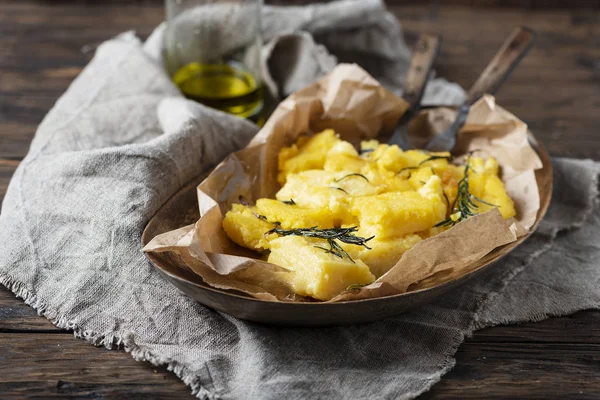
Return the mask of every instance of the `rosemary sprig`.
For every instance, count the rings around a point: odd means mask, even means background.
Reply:
[[[463,178],[458,183],[457,195],[451,207],[450,206],[451,213],[450,217],[433,226],[436,227],[453,226],[457,223],[477,214],[479,206],[475,201],[484,204],[497,207],[497,205],[487,202],[470,193],[469,188],[469,171],[473,169],[469,166],[470,154],[466,161]],[[448,201],[446,194],[444,193],[447,201]]]
[[[319,229],[318,227],[291,229],[287,230],[277,226],[264,234],[266,235],[274,233],[284,236],[294,235],[328,240],[329,248],[318,246],[314,246],[323,250],[340,258],[346,258],[353,262],[355,261],[350,256],[335,240],[348,244],[361,246],[367,249],[371,249],[366,243],[375,237],[373,236],[366,238],[360,237],[353,234],[358,230],[357,226],[345,228],[335,228]]]
[[[353,234],[358,230],[357,226],[342,228],[327,228],[321,229],[315,226],[316,227],[291,229],[287,230],[280,227],[275,227],[266,233],[276,233],[283,236],[287,236],[291,235],[327,239],[336,239],[348,244],[358,245],[370,249],[365,243],[374,238],[374,236],[367,238],[360,237]]]
[[[281,201],[281,202],[288,205],[296,205],[295,201],[291,198],[289,199],[291,200],[287,200]]]
[[[398,173],[399,174],[406,170],[412,170],[417,169],[423,165],[424,164],[428,162],[440,159],[445,159],[449,161],[452,159],[452,155],[448,156],[434,155],[422,161],[416,166],[406,167],[401,169]]]
[[[347,178],[355,176],[360,177],[366,181],[369,182],[369,179],[365,176],[359,173],[350,173],[352,174],[348,174],[338,179],[336,179],[333,181],[337,183]]]

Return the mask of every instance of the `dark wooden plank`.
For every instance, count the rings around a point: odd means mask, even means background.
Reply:
[[[590,312],[568,317],[510,327],[489,329],[480,332],[461,346],[457,354],[457,366],[429,393],[422,397],[427,399],[448,398],[514,398],[529,399],[553,397],[597,398],[600,394],[600,343],[592,343],[580,332],[582,328],[598,327],[600,312]],[[95,348],[80,340],[74,340],[70,335],[2,333],[0,339],[0,388],[4,398],[22,398],[25,394],[36,398],[59,397],[122,398],[126,396],[140,397],[150,395],[154,398],[171,398],[188,397],[189,390],[171,374],[143,363],[137,363],[122,351],[107,351],[102,348]],[[552,331],[559,341],[548,337],[545,342],[537,339],[540,332],[548,336]],[[495,331],[503,332],[499,336]]]
[[[20,161],[16,160],[4,159],[0,158],[0,202],[3,199],[8,187],[9,182],[17,167]]]
[[[0,125],[0,158],[22,159],[25,155],[37,126],[47,112],[93,55],[93,49],[101,42],[124,31],[134,30],[142,37],[146,37],[163,18],[162,2],[147,2],[112,4],[93,2],[64,2],[58,6],[53,2],[20,1],[16,2],[2,2],[0,14]]]
[[[480,398],[519,399],[572,398],[583,399],[596,399],[600,397],[600,345],[581,345],[536,343],[502,344],[504,343],[484,344],[468,342],[461,346],[457,354],[457,363],[454,369],[448,374],[429,392],[422,396],[423,399],[476,399]]]
[[[50,321],[45,318],[38,316],[37,312],[32,308],[25,304],[23,300],[19,299],[11,292],[3,286],[0,285],[0,336],[4,333],[15,333],[19,332],[26,333],[49,333],[53,332],[68,333],[67,331],[56,328]]]
[[[74,340],[71,335],[6,333],[0,333],[0,391],[2,399],[10,399],[85,398],[97,399],[104,398],[160,399],[191,398],[190,390],[173,374],[162,368],[155,367],[148,363],[137,362],[129,355],[122,351],[108,351],[104,348],[96,348],[81,340]]]
[[[467,341],[474,344],[479,343],[483,344],[494,343],[524,343],[573,344],[581,345],[590,344],[595,345],[600,344],[600,311],[594,310],[589,310],[576,313],[570,316],[553,318],[539,322],[489,328],[475,332],[472,338]]]

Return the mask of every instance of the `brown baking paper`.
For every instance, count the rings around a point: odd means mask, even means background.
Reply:
[[[372,77],[357,65],[341,64],[323,79],[290,96],[280,104],[265,125],[245,149],[231,154],[198,186],[198,201],[201,217],[196,224],[159,235],[149,242],[142,250],[152,253],[170,252],[178,261],[180,267],[195,272],[210,286],[242,292],[261,299],[275,301],[307,301],[295,294],[282,278],[284,274],[294,273],[260,259],[258,254],[237,245],[229,239],[222,228],[222,220],[226,212],[243,196],[251,203],[262,197],[273,198],[279,187],[276,179],[278,154],[281,149],[294,143],[300,135],[315,133],[331,127],[345,140],[357,144],[362,140],[388,135],[407,108],[406,103],[385,89]],[[492,96],[486,96],[472,107],[467,123],[459,134],[457,148],[460,153],[479,149],[485,154],[496,157],[502,169],[502,178],[517,209],[517,217],[506,222],[497,209],[472,217],[437,235],[422,241],[405,253],[396,265],[374,283],[360,289],[342,293],[330,301],[341,301],[390,295],[430,286],[465,274],[479,260],[495,248],[516,240],[518,236],[526,234],[533,224],[540,205],[534,171],[543,165],[527,141],[527,126],[514,116],[496,105]],[[424,112],[410,124],[409,134],[413,143],[424,141],[430,136],[442,132],[456,113],[445,107]]]

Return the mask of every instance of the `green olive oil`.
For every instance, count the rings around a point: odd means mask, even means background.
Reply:
[[[252,74],[236,63],[218,64],[189,63],[177,71],[173,76],[173,80],[187,98],[194,100],[213,108],[245,118],[257,119],[263,105],[263,90],[257,79]]]

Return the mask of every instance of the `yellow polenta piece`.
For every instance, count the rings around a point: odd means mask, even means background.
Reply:
[[[439,173],[447,167],[450,153],[444,152],[435,152],[431,153],[418,150],[413,150],[403,151],[396,145],[391,145],[381,144],[371,153],[371,159],[377,163],[381,167],[395,173],[405,172],[406,175],[415,168],[426,167],[435,171],[435,173]]]
[[[490,158],[485,161],[481,158],[475,157],[470,159],[471,170],[469,176],[469,191],[484,202],[475,201],[478,206],[478,212],[482,213],[491,209],[497,206],[502,215],[506,219],[516,215],[513,201],[507,194],[503,183],[498,176],[498,165],[496,159]]]
[[[296,236],[284,236],[271,241],[271,252],[268,258],[268,262],[281,266],[293,272],[287,278],[297,294],[308,296],[321,300],[329,300],[345,290],[349,286],[353,284],[360,284],[365,285],[373,282],[376,278],[370,271],[368,266],[361,260],[352,260],[335,256],[316,246],[326,247],[326,241]]]
[[[360,148],[361,152],[367,156],[379,146],[379,142],[377,140],[373,139],[371,140],[365,141],[361,141]]]
[[[290,202],[292,200],[299,207],[306,209],[310,209],[317,210],[328,213],[333,219],[336,226],[341,224],[346,221],[350,222],[352,217],[348,210],[348,202],[349,198],[348,194],[340,190],[334,189],[335,181],[335,174],[321,170],[309,170],[295,174],[289,175],[285,184],[276,195],[277,200]]]
[[[378,194],[386,190],[387,186],[373,184],[365,175],[348,171],[332,172],[321,170],[308,170],[295,174],[289,175],[286,182],[276,195],[277,200],[288,201],[293,200],[296,205],[306,208],[325,209],[333,216],[336,226],[353,222],[353,219],[349,211],[350,198]]]
[[[487,176],[483,193],[482,200],[493,205],[479,203],[479,212],[485,212],[497,206],[503,217],[507,219],[516,215],[516,211],[514,207],[514,203],[505,190],[503,182],[496,176]]]
[[[410,165],[404,157],[404,152],[396,145],[392,145],[380,144],[373,152],[370,158],[375,162],[383,169],[397,174],[401,169]]]
[[[295,144],[289,147],[284,148],[280,151],[278,161],[279,169],[278,180],[281,184],[285,183],[286,178],[289,174],[312,169],[322,169],[324,165],[327,154],[332,147],[340,141],[333,130],[329,129],[308,138],[302,138]]]
[[[236,243],[244,247],[256,250],[264,250],[269,248],[269,242],[265,236],[265,233],[272,229],[273,225],[264,220],[259,218],[247,207],[240,204],[233,204],[231,210],[226,214],[222,224],[225,231],[229,238]]]
[[[373,195],[381,193],[384,191],[385,187],[371,181],[368,177],[370,175],[365,175],[348,171],[344,171],[336,174],[336,178],[330,185],[335,188],[338,188],[351,197],[357,197]]]
[[[327,207],[331,197],[344,197],[342,192],[338,193],[333,193],[329,188],[333,183],[335,179],[335,174],[327,171],[319,170],[309,170],[289,175],[285,183],[275,196],[278,200],[285,201],[295,200],[294,202],[303,207],[309,207],[314,208],[323,207]]]
[[[340,141],[333,146],[328,152],[326,156],[326,160],[323,167],[326,171],[335,172],[345,171],[355,173],[365,173],[368,168],[370,163],[367,159],[361,158],[355,148],[349,142]]]
[[[307,208],[302,208],[297,205],[289,205],[277,200],[264,198],[258,200],[254,208],[257,213],[266,217],[269,222],[280,224],[282,228],[287,229],[309,228],[311,227],[330,228],[334,227],[334,217],[327,209]]]
[[[448,167],[439,175],[442,181],[443,192],[448,199],[449,204],[453,204],[456,198],[457,194],[458,185],[459,181],[463,178],[464,174],[464,166],[448,165]]]
[[[441,196],[441,181],[439,177],[433,175],[426,184],[417,191],[394,192],[371,196],[362,197],[353,199],[351,211],[359,220],[360,232],[369,236],[373,235],[379,238],[399,236],[404,234],[418,232],[429,228],[445,219],[446,213],[446,205]]]
[[[363,247],[349,245],[358,249],[357,257],[369,266],[371,272],[378,278],[384,274],[399,261],[403,254],[423,239],[419,235],[411,234],[400,237],[395,237],[380,239],[376,237],[368,242],[367,245],[372,248],[370,250]]]
[[[400,177],[394,171],[387,169],[381,164],[374,160],[372,153],[366,153],[366,157],[361,157],[350,143],[341,141],[332,148],[327,155],[327,159],[324,166],[325,171],[335,172],[338,180],[343,178],[342,188],[347,189],[344,185],[351,185],[348,193],[352,196],[358,196],[371,195],[388,191],[398,191],[409,190],[410,186]],[[351,174],[355,174],[353,180],[348,180],[343,177]],[[380,152],[381,146],[390,147],[386,145],[380,145],[375,148],[375,152]],[[363,142],[363,146],[371,146],[373,141]],[[357,180],[358,175],[363,175],[363,183]],[[366,181],[371,185],[363,185]],[[353,190],[355,187],[360,189]],[[399,150],[397,146],[394,147]]]
[[[380,184],[383,188],[382,192],[400,192],[413,190],[413,188],[408,180],[397,175],[379,180]]]
[[[412,170],[410,176],[408,180],[411,186],[415,190],[417,190],[425,185],[429,180],[432,176],[436,175],[431,167],[426,166],[422,166],[415,170]],[[441,186],[441,179],[440,184]]]

